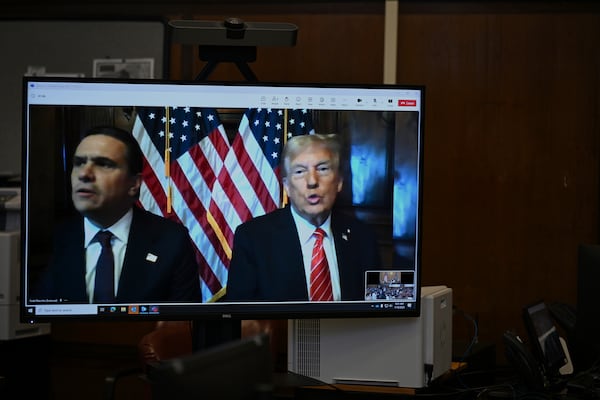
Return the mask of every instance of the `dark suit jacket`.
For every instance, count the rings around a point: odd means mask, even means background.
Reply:
[[[194,249],[186,228],[182,225],[158,216],[134,206],[134,211],[116,299],[118,303],[132,304],[171,301],[201,301],[199,278]],[[54,238],[54,253],[47,270],[43,273],[38,290],[34,296],[39,299],[59,299],[63,302],[78,303],[88,303],[85,281],[85,257],[83,219],[79,217],[67,222],[58,228]],[[151,262],[146,259],[149,253],[156,255],[156,262]]]
[[[308,301],[307,285],[300,242],[289,206],[253,219],[241,225],[236,229],[228,277],[226,301]],[[342,300],[364,300],[365,290],[365,269],[381,269],[381,259],[376,237],[370,228],[365,224],[344,214],[333,212],[331,224],[338,262]]]

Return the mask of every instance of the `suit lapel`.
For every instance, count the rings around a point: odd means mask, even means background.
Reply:
[[[356,280],[354,268],[352,266],[356,263],[351,241],[351,231],[342,214],[334,213],[332,216],[331,227],[336,250],[340,280],[342,299],[346,298],[345,293],[344,294],[345,288],[353,287],[353,282]]]
[[[284,273],[289,276],[290,280],[294,282],[293,287],[294,293],[289,294],[295,298],[303,298],[308,299],[308,292],[302,252],[297,230],[291,211],[290,206],[286,206],[277,221],[278,227],[274,231],[274,238],[273,236],[274,243],[280,243],[279,255],[281,267],[285,269]]]
[[[134,290],[139,280],[139,276],[147,272],[143,271],[144,261],[147,255],[148,249],[151,248],[154,240],[154,229],[152,225],[147,223],[142,211],[134,207],[133,214],[126,251],[124,257],[122,270],[119,285],[118,294],[123,293],[129,293]]]
[[[85,280],[86,268],[86,263],[84,239],[83,219],[77,219],[70,229],[75,233],[71,240],[61,241],[64,246],[63,258],[60,259],[65,265],[60,267],[62,268],[66,284],[62,289],[63,293],[67,293],[67,297],[73,301],[87,301],[87,292]]]
[[[292,216],[289,206],[285,208],[286,213],[283,213],[283,217],[279,220],[279,229],[276,230],[278,237],[280,234],[283,238],[284,247],[283,252],[288,262],[292,262],[296,265],[303,266],[303,259],[296,225]]]

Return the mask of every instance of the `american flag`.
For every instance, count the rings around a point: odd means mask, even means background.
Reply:
[[[254,108],[248,108],[242,117],[237,132],[218,178],[221,185],[213,191],[213,197],[216,203],[220,205],[222,214],[226,216],[225,220],[229,221],[227,241],[231,247],[233,244],[233,233],[238,225],[254,217],[270,212],[282,205],[282,188],[280,172],[280,157],[286,138],[298,135],[314,133],[311,113],[307,110],[294,109],[290,110]],[[224,191],[220,192],[221,187]]]
[[[218,184],[216,178],[229,148],[229,142],[217,112],[213,109],[195,109],[188,107],[159,107],[155,108],[138,108],[133,133],[139,143],[146,158],[143,173],[143,184],[140,194],[140,203],[147,210],[182,223],[187,227],[197,250],[197,260],[200,267],[199,274],[205,299],[226,282],[227,276],[228,259],[216,230],[211,228],[211,219],[207,211],[210,207],[212,189]]]
[[[182,223],[187,227],[196,246],[203,301],[215,301],[224,294],[235,227],[253,217],[264,214],[281,206],[281,183],[279,171],[280,154],[286,137],[314,133],[311,112],[304,110],[247,109],[241,119],[238,130],[230,147],[225,130],[216,110],[186,107],[174,108],[138,108],[133,131],[146,157],[139,203],[148,210]]]

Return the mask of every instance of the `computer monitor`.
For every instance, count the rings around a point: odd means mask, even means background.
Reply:
[[[269,399],[273,397],[274,386],[269,339],[266,333],[233,341],[216,346],[188,355],[166,360],[148,368],[147,376],[151,386],[152,398],[158,400],[181,399],[195,399],[199,397],[237,400],[238,399]]]
[[[23,321],[96,320],[155,320],[178,319],[215,320],[267,318],[394,317],[414,317],[420,314],[422,168],[425,87],[404,85],[336,85],[312,84],[175,82],[164,80],[25,77],[23,88],[23,234],[22,317]],[[144,150],[144,168],[139,207],[185,225],[189,231],[199,265],[200,301],[188,302],[136,299],[123,303],[89,303],[58,295],[50,297],[36,295],[35,288],[53,253],[54,228],[65,219],[78,216],[72,205],[70,177],[74,151],[84,131],[94,125],[118,125],[132,134]],[[336,133],[342,143],[344,184],[335,206],[342,212],[352,214],[376,231],[385,265],[375,268],[366,265],[359,299],[324,302],[294,301],[227,301],[228,263],[231,258],[233,232],[243,222],[281,207],[286,198],[281,187],[278,158],[287,136],[315,133]],[[349,230],[336,239],[336,247],[353,239]],[[149,252],[144,260],[152,264],[157,258]],[[132,282],[143,282],[142,271]],[[272,138],[268,147],[262,144],[263,138]]]
[[[577,273],[577,297],[576,312],[574,352],[573,360],[574,366],[577,371],[584,371],[593,367],[597,367],[600,360],[600,309],[598,305],[598,294],[600,291],[600,245],[594,244],[580,244],[578,250]]]

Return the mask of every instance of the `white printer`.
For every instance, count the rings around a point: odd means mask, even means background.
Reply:
[[[29,324],[20,322],[20,294],[21,260],[20,254],[21,248],[20,212],[21,208],[21,189],[17,187],[0,188],[0,341],[41,335],[50,333],[50,324]]]

